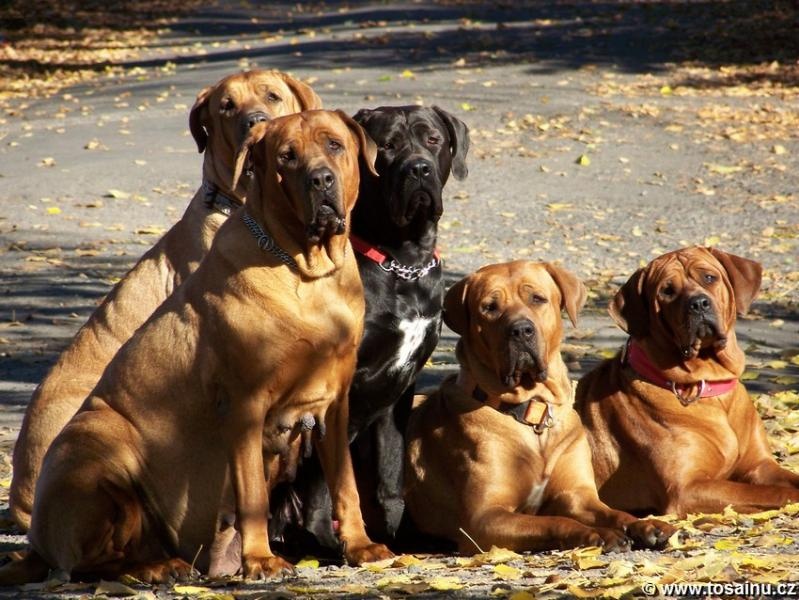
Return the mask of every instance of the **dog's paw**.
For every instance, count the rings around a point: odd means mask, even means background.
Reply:
[[[604,541],[598,530],[587,526],[577,525],[566,531],[560,531],[555,537],[558,541],[558,545],[560,549],[564,549],[593,546],[600,547],[604,546]]]
[[[622,530],[607,528],[595,528],[602,540],[600,545],[605,553],[621,552],[625,552],[631,549],[633,542]]]
[[[292,564],[280,557],[276,556],[268,556],[264,557],[251,557],[243,559],[242,568],[242,574],[245,579],[250,580],[262,580],[276,577],[280,575],[290,575],[295,573],[295,569]]]
[[[636,547],[647,548],[662,548],[670,537],[677,531],[677,528],[665,522],[654,519],[646,519],[636,521],[627,525],[626,530],[627,535],[632,539]]]
[[[174,558],[161,561],[141,564],[133,566],[125,570],[125,574],[145,583],[156,584],[171,583],[177,581],[186,581],[199,576],[199,573],[183,560],[178,558]]]
[[[365,545],[354,547],[347,545],[345,552],[345,556],[348,563],[353,566],[358,566],[364,563],[382,560],[395,556],[384,544],[369,543]]]

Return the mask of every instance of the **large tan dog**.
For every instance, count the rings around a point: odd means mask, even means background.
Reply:
[[[114,288],[81,329],[34,393],[27,410],[13,455],[13,477],[10,492],[10,513],[23,530],[29,526],[35,486],[42,460],[51,442],[76,411],[100,378],[104,369],[119,348],[188,275],[194,271],[207,253],[216,232],[228,215],[244,201],[247,180],[231,189],[234,160],[238,149],[249,130],[254,124],[279,116],[321,107],[321,103],[310,87],[281,72],[257,70],[232,75],[205,89],[199,94],[190,114],[190,129],[200,152],[204,151],[203,182],[180,220],[138,262]]]
[[[415,523],[425,532],[454,540],[462,552],[474,552],[475,547],[463,532],[468,533],[483,549],[494,545],[519,550],[539,550],[601,544],[609,550],[627,547],[631,539],[647,548],[662,544],[675,529],[657,520],[639,521],[631,515],[608,508],[597,496],[588,442],[572,403],[572,386],[560,354],[562,332],[561,309],[565,309],[574,324],[586,296],[582,283],[569,272],[552,264],[518,261],[484,267],[453,286],[444,297],[444,320],[461,337],[456,350],[461,369],[456,379],[450,379],[413,411],[408,432],[408,458],[406,499]]]
[[[54,441],[43,462],[29,534],[32,550],[29,558],[0,571],[0,582],[15,583],[44,575],[45,565],[76,577],[89,573],[107,577],[129,572],[148,581],[164,581],[174,574],[185,575],[194,556],[202,569],[227,501],[235,508],[236,527],[241,533],[243,575],[248,578],[268,576],[291,566],[271,553],[267,538],[268,488],[264,475],[302,432],[317,426],[323,436],[316,444],[333,500],[347,561],[355,563],[392,556],[384,546],[371,543],[365,532],[349,454],[347,433],[348,393],[363,327],[364,299],[356,262],[348,238],[350,213],[358,194],[359,158],[372,170],[377,148],[354,121],[341,112],[309,111],[256,126],[251,138],[255,176],[246,207],[220,228],[210,252],[198,268],[115,356],[85,404]],[[265,466],[264,453],[275,452]]]
[[[743,385],[738,381],[746,362],[735,333],[736,313],[746,313],[762,282],[760,264],[712,248],[690,247],[660,256],[638,271],[622,287],[610,305],[610,315],[630,336],[626,349],[588,374],[578,383],[577,406],[589,434],[600,497],[610,505],[625,510],[664,513],[718,512],[729,504],[741,511],[773,508],[799,500],[799,476],[778,466],[771,453],[764,427]]]

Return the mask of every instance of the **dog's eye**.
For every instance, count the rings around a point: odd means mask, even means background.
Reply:
[[[385,150],[390,151],[394,150],[395,146],[394,145],[391,141],[387,141],[382,144],[382,148]]]
[[[437,136],[433,135],[432,135],[427,138],[427,143],[432,146],[433,146],[437,145],[441,143],[441,138]]]
[[[271,103],[276,103],[281,101],[281,97],[276,94],[270,91],[267,95],[267,100]]]
[[[547,303],[547,299],[545,297],[538,294],[531,294],[530,299],[531,300],[529,300],[531,304],[543,304]]]
[[[225,97],[220,104],[220,113],[229,113],[235,110],[236,106],[234,101],[229,97]]]
[[[669,283],[667,284],[661,288],[660,293],[665,297],[670,297],[674,295],[675,293],[675,289],[673,285],[674,284]]]
[[[293,149],[289,148],[289,149],[283,151],[279,153],[278,157],[280,161],[284,164],[294,162],[296,159],[296,155]]]
[[[328,141],[328,146],[329,150],[333,153],[337,153],[341,151],[343,147],[341,143],[335,140],[332,139]]]
[[[482,305],[482,309],[483,313],[487,315],[491,315],[498,311],[499,306],[496,300],[492,300],[487,302]]]
[[[717,279],[718,278],[714,275],[709,273],[705,273],[703,276],[703,279],[705,283],[710,284],[714,283]]]

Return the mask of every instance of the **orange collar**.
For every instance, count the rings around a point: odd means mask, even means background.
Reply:
[[[551,428],[555,422],[551,404],[539,396],[535,396],[528,400],[520,403],[512,403],[489,399],[487,393],[476,385],[471,396],[483,404],[512,417],[518,422],[531,427],[536,434],[541,435],[545,429]]]
[[[666,378],[660,369],[655,366],[641,347],[629,337],[621,356],[622,365],[628,365],[642,378],[653,384],[673,392],[676,397],[685,406],[700,398],[716,397],[729,392],[737,386],[738,378],[710,382],[703,380],[688,384],[679,384]],[[690,392],[699,386],[696,394],[692,396]]]

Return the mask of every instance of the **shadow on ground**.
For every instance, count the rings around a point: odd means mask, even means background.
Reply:
[[[568,2],[529,1],[519,2],[440,2],[406,5],[353,2],[296,3],[292,2],[220,2],[211,7],[192,4],[179,15],[170,2],[88,2],[77,9],[74,2],[36,2],[36,10],[25,12],[27,20],[9,19],[6,34],[11,41],[48,35],[80,45],[83,31],[91,26],[161,29],[169,20],[171,34],[157,43],[191,44],[236,38],[250,46],[155,59],[97,63],[87,66],[101,71],[109,66],[144,67],[162,66],[168,62],[183,64],[266,58],[275,68],[291,68],[300,55],[305,68],[377,67],[397,66],[432,70],[449,68],[455,60],[464,59],[467,64],[528,64],[531,74],[577,69],[591,65],[612,65],[625,72],[654,72],[669,63],[689,62],[710,67],[733,64],[744,66],[775,62],[792,64],[799,54],[799,38],[796,34],[799,5],[789,1],[735,1],[591,2],[587,0]],[[791,68],[751,74],[759,83],[792,84],[799,82],[799,70]],[[1,64],[40,73],[53,65],[6,59]],[[295,37],[291,44],[264,44],[264,37],[276,34]],[[87,64],[67,62],[58,66],[63,69],[86,69]],[[41,19],[58,28],[30,26]],[[28,6],[28,2],[14,0],[12,6]],[[122,13],[124,18],[109,18]]]

